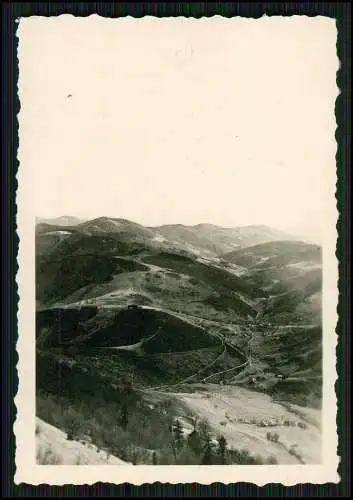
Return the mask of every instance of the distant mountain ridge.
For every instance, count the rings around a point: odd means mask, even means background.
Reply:
[[[176,224],[157,226],[145,226],[123,218],[101,217],[86,221],[73,217],[65,216],[55,219],[37,219],[35,232],[43,234],[48,233],[53,237],[55,232],[64,230],[70,233],[74,231],[94,235],[104,234],[117,235],[127,243],[133,241],[147,244],[154,247],[171,248],[182,250],[186,252],[203,256],[216,256],[252,245],[292,238],[284,232],[265,226],[248,226],[232,228],[227,228],[211,224],[204,223],[191,226]]]
[[[206,250],[216,254],[222,254],[246,246],[273,241],[292,238],[284,232],[262,225],[234,227],[223,227],[211,224],[207,224],[203,223],[192,226],[177,224],[173,225],[163,225],[152,228],[165,237],[174,240],[187,242],[191,245],[199,246]]]
[[[85,220],[86,219],[79,218],[72,216],[61,216],[59,217],[46,218],[42,217],[36,217],[36,225],[41,224],[41,223],[48,224],[56,226],[75,226],[84,222]]]

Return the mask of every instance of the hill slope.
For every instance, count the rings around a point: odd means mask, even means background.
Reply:
[[[192,349],[192,344],[195,340],[195,348],[208,346],[207,342],[199,345],[196,339],[188,343],[181,332],[199,328],[214,335],[221,327],[239,346],[245,346],[248,329],[257,335],[258,330],[271,332],[274,327],[303,325],[321,327],[321,249],[317,246],[295,241],[280,241],[264,243],[222,255],[221,259],[174,251],[155,239],[155,233],[150,229],[122,219],[99,218],[79,225],[57,237],[58,241],[48,249],[43,249],[42,234],[54,236],[43,223],[38,226],[36,275],[37,305],[44,313],[38,315],[39,326],[44,316],[50,319],[47,328],[58,323],[52,313],[46,316],[45,308],[55,308],[70,326],[72,339],[76,334],[67,307],[74,311],[88,306],[97,319],[84,320],[78,332],[82,344],[118,346],[117,314],[131,315],[137,325],[139,315],[144,318],[139,337],[120,339],[123,345],[134,344],[155,334],[156,318],[164,316],[167,337],[174,328],[173,324],[179,321],[180,325],[165,344],[165,351],[177,349],[173,336],[179,331],[181,345],[186,342],[184,350]],[[135,304],[141,310],[123,312]],[[312,342],[317,344],[319,356],[321,347],[315,337]],[[147,317],[154,318],[149,329]],[[66,327],[61,323],[61,337]],[[258,329],[258,318],[263,322]],[[128,328],[125,335],[131,336]],[[146,306],[150,311],[142,311]]]
[[[100,450],[90,442],[86,443],[83,439],[80,441],[67,439],[67,433],[38,418],[36,420],[36,452],[37,464],[42,465],[130,465],[106,451]]]
[[[210,224],[200,224],[193,226],[177,225],[166,225],[153,228],[156,231],[170,240],[174,240],[182,243],[186,243],[193,247],[201,249],[215,255],[231,251],[235,249],[269,241],[281,240],[288,236],[281,232],[266,226],[248,226],[236,228],[226,228]]]
[[[79,414],[82,401],[96,414],[95,408],[108,407],[129,388],[129,403],[136,418],[144,419],[146,400],[157,387],[159,391],[201,392],[194,384],[202,382],[205,391],[210,384],[230,384],[259,394],[264,393],[283,402],[320,407],[322,380],[321,281],[322,275],[321,248],[293,240],[262,241],[271,234],[266,230],[253,227],[242,232],[208,225],[149,228],[125,220],[104,217],[72,226],[38,224],[36,228],[37,368],[37,384],[42,398],[62,398],[62,405],[73,404]],[[218,250],[252,242],[260,243],[217,255]],[[104,429],[108,424],[95,417],[92,425]],[[160,423],[161,440],[168,441],[168,431]],[[137,441],[149,446],[154,440],[140,436]],[[115,407],[108,419],[113,418],[117,411]],[[120,439],[126,444],[126,435],[122,433]],[[119,444],[117,455],[123,457]],[[49,422],[55,424],[55,416]]]
[[[320,246],[294,241],[280,241],[249,247],[237,252],[228,253],[222,257],[234,264],[244,266],[247,270],[242,276],[257,284],[270,295],[263,311],[269,320],[278,323],[297,321],[307,323],[313,321],[320,323],[321,317],[322,261],[322,255]]]

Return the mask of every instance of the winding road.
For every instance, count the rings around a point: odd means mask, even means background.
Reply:
[[[240,368],[244,368],[250,364],[251,364],[251,354],[247,357],[245,356],[243,351],[237,347],[232,344],[229,344],[219,332],[213,332],[213,336],[214,335],[218,337],[223,347],[224,347],[222,353],[215,358],[211,363],[199,370],[193,374],[177,382],[172,384],[168,384],[160,386],[154,386],[150,387],[138,388],[138,390],[154,390],[167,389],[178,386],[191,380],[197,377],[217,363],[221,359],[226,355],[227,349],[230,349],[236,353],[236,355],[241,357],[246,360],[241,364],[236,366],[229,369],[223,370],[210,375],[202,379],[201,378],[201,382],[205,382],[217,376],[234,371]],[[251,336],[248,342],[248,346],[253,337]]]
[[[226,346],[224,346],[224,349],[220,355],[208,365],[204,367],[197,372],[177,382],[177,383],[155,387],[151,387],[143,388],[143,390],[153,390],[162,389],[166,388],[166,389],[178,386],[191,380],[212,366],[224,356],[226,352]]]
[[[193,324],[192,320],[197,319],[201,320],[206,324],[218,326],[220,330],[210,333],[218,338],[223,348],[222,352],[210,363],[193,374],[172,384],[165,384],[160,386],[140,387],[134,388],[141,391],[167,389],[179,386],[185,383],[197,378],[214,365],[225,356],[227,350],[231,352],[243,361],[241,364],[212,374],[202,378],[198,382],[206,382],[218,376],[231,373],[236,370],[244,368],[248,366],[252,367],[252,356],[251,343],[253,339],[254,332],[251,332],[246,345],[246,348],[240,348],[227,340],[225,338],[220,332],[221,329],[226,328],[232,328],[233,324],[227,324],[212,320],[199,316],[179,312],[163,308],[159,308],[154,306],[140,306],[144,309],[152,309],[161,311]],[[261,313],[258,312],[255,319],[251,324],[254,327],[259,320]],[[308,327],[305,325],[299,325],[299,327]],[[291,327],[292,325],[286,325],[287,327]],[[259,367],[259,372],[264,372],[260,369]],[[294,326],[298,327],[298,325],[293,325]],[[157,333],[152,336],[153,338]]]

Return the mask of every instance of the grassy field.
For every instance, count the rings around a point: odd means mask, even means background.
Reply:
[[[270,396],[238,387],[226,386],[214,386],[210,384],[207,390],[200,392],[195,384],[193,393],[178,393],[178,397],[185,403],[201,418],[206,418],[216,431],[226,437],[229,444],[235,447],[248,449],[263,456],[275,456],[279,464],[291,464],[302,463],[295,455],[291,454],[290,449],[295,448],[304,463],[316,464],[321,463],[321,449],[320,410],[310,410],[311,414],[307,418],[305,409],[295,405],[295,412],[290,405],[284,405],[274,402]],[[278,442],[272,442],[267,437],[268,432],[276,433],[280,436]]]

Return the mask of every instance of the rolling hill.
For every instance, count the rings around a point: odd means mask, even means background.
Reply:
[[[268,299],[264,305],[263,312],[267,317],[277,323],[294,322],[302,322],[307,323],[314,320],[318,324],[321,320],[322,259],[321,246],[295,241],[279,241],[249,247],[240,251],[228,253],[222,258],[234,264],[240,265],[247,269],[243,276],[268,293]]]
[[[289,236],[282,232],[265,226],[248,226],[236,228],[226,228],[209,224],[201,224],[193,226],[187,226],[178,224],[155,227],[146,227],[131,221],[119,218],[100,217],[92,220],[84,221],[75,218],[63,217],[55,219],[37,219],[36,230],[37,235],[42,234],[41,238],[44,242],[42,246],[46,246],[45,241],[47,234],[52,241],[54,236],[67,235],[77,232],[87,235],[114,235],[122,241],[130,243],[139,243],[154,248],[177,251],[186,254],[196,255],[208,258],[233,250],[264,242],[281,240]]]
[[[134,405],[145,400],[151,389],[200,391],[194,384],[202,382],[205,392],[209,384],[226,384],[269,395],[277,400],[293,404],[320,407],[322,379],[321,305],[322,269],[321,247],[282,237],[282,233],[260,226],[232,229],[203,224],[196,226],[171,225],[157,228],[147,227],[122,219],[102,217],[72,225],[38,223],[36,227],[36,299],[37,371],[38,391],[45,399],[60,395],[67,404],[74,401],[78,412],[79,399],[97,401],[103,397],[105,406],[115,398],[115,387],[129,386],[135,394]]]
[[[62,224],[49,224],[45,222],[40,222],[36,226],[37,254],[42,254],[52,250],[58,251],[69,252],[69,245],[75,245],[86,252],[88,246],[96,245],[104,245],[108,248],[111,244],[111,252],[118,252],[125,244],[127,253],[131,253],[146,249],[159,249],[172,250],[180,253],[189,254],[193,254],[198,251],[180,242],[170,241],[152,230],[134,222],[123,219],[100,217],[96,219],[79,223],[73,226],[66,226]],[[68,240],[64,245],[60,245],[64,238]],[[76,252],[76,249],[71,250]]]
[[[186,243],[192,247],[208,252],[211,255],[216,255],[259,243],[264,243],[269,241],[282,240],[289,237],[285,233],[266,226],[249,226],[234,228],[226,228],[210,224],[200,224],[193,226],[188,226],[177,224],[173,225],[165,225],[152,228],[164,237],[170,240]]]

